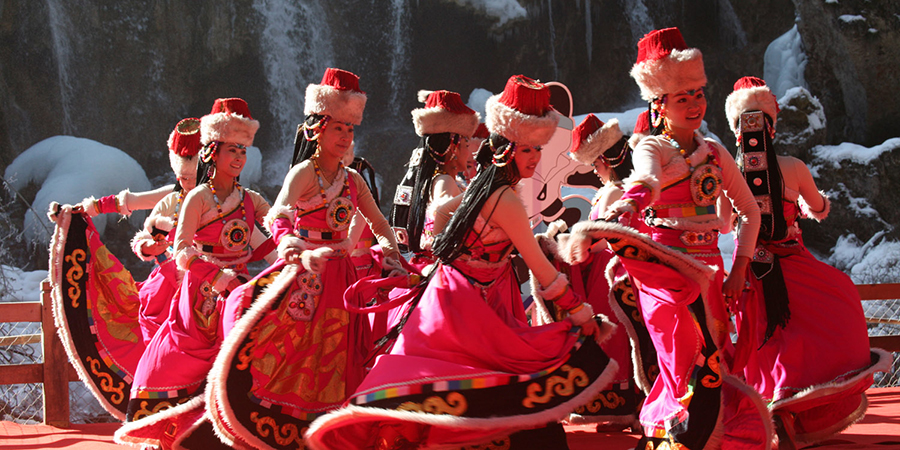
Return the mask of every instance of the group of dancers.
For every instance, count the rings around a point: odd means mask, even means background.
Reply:
[[[259,126],[245,101],[235,98],[217,99],[208,115],[180,120],[167,142],[176,184],[145,193],[122,193],[73,205],[50,205],[56,229],[50,251],[55,318],[73,365],[103,406],[124,423],[114,437],[120,443],[161,448],[358,449],[567,449],[563,421],[642,433],[638,449],[789,449],[826,439],[863,417],[873,373],[890,367],[890,354],[870,347],[860,300],[850,277],[815,259],[804,246],[797,219],[827,217],[829,205],[802,161],[776,154],[773,143],[779,105],[760,78],[742,77],[726,101],[726,114],[738,146],[737,158],[698,131],[706,112],[705,75],[701,51],[687,46],[677,27],[652,31],[638,42],[638,59],[631,71],[648,106],[629,139],[614,119],[604,123],[591,114],[572,132],[571,157],[591,166],[602,182],[588,219],[571,226],[556,222],[536,237],[516,185],[533,174],[561,116],[551,106],[548,86],[519,74],[510,78],[502,92],[487,99],[484,121],[452,91],[420,91],[424,106],[411,112],[419,142],[386,220],[379,207],[370,165],[352,156],[354,127],[361,125],[366,97],[355,74],[330,67],[319,84],[309,84],[289,172],[274,204],[237,182]],[[90,216],[153,209],[131,244],[136,255],[156,266],[146,281],[137,282],[100,240]],[[530,268],[534,308],[527,315],[512,261],[513,254]],[[735,227],[736,242],[732,269],[727,274],[716,242]],[[246,265],[264,259],[269,266],[252,277]]]

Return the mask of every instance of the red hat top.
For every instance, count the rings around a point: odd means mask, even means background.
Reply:
[[[523,75],[517,75],[510,78],[506,84],[504,91],[500,94],[492,96],[486,101],[486,125],[489,131],[500,135],[512,142],[530,146],[541,146],[547,143],[555,131],[560,115],[550,106],[550,90],[546,85]]]
[[[307,86],[305,101],[304,114],[309,115],[315,114],[329,116],[338,121],[355,125],[360,125],[367,98],[366,93],[361,90],[359,84],[359,77],[351,72],[334,68],[327,68],[320,84],[311,84]]]
[[[593,114],[589,114],[572,132],[572,156],[581,163],[590,165],[601,155],[616,144],[621,139],[623,135],[618,124],[618,120],[614,118],[610,120],[605,124]]]
[[[427,134],[454,133],[467,137],[471,137],[478,127],[480,117],[478,113],[466,106],[458,93],[445,90],[431,91],[421,90],[417,93],[419,101],[425,103],[425,107],[414,109],[411,113],[417,135],[422,136]]]
[[[474,138],[482,139],[486,139],[490,137],[490,133],[487,127],[484,123],[479,123],[473,135]]]
[[[256,133],[259,128],[259,122],[253,119],[246,101],[239,98],[220,98],[215,100],[211,112],[200,119],[201,143],[205,145],[215,141],[240,144],[248,147],[252,145]]]
[[[702,53],[697,49],[688,47],[678,28],[673,27],[651,31],[638,42],[638,53],[637,60],[631,70],[631,75],[636,81],[641,91],[642,98],[648,102],[668,94],[703,87],[707,81],[703,64]]]
[[[764,80],[756,77],[748,76],[739,79],[734,85],[734,91],[726,97],[725,110],[729,125],[735,135],[739,134],[739,120],[742,113],[750,111],[761,111],[769,116],[772,120],[773,128],[777,120],[777,115],[780,111],[776,97],[767,86]]]
[[[195,178],[197,167],[197,155],[202,146],[200,128],[201,120],[197,118],[187,118],[179,121],[170,135],[168,141],[169,155],[170,165],[177,177],[182,178]]]

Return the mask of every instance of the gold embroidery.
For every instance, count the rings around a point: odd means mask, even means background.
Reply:
[[[212,285],[209,281],[203,280],[200,285],[193,300],[192,314],[198,326],[198,331],[211,343],[216,341],[218,329],[219,319],[221,313],[218,304],[218,295],[214,290]]]
[[[123,390],[125,385],[124,382],[119,382],[118,387],[113,387],[113,382],[112,378],[108,373],[100,372],[100,361],[89,356],[85,359],[90,364],[91,371],[94,375],[101,378],[100,387],[104,392],[115,394],[119,394],[110,396],[110,401],[118,405],[124,400],[124,395]]]
[[[511,441],[508,436],[502,438],[498,440],[493,440],[487,443],[470,446],[463,447],[463,450],[506,450],[510,449],[511,445]]]
[[[523,401],[523,406],[529,408],[533,408],[536,403],[547,403],[554,395],[569,396],[573,394],[575,390],[575,386],[584,387],[588,385],[588,378],[585,372],[581,369],[572,367],[568,365],[562,365],[561,371],[568,373],[568,378],[553,375],[547,379],[544,394],[540,394],[542,386],[536,382],[528,386],[527,391],[528,396]]]
[[[269,437],[270,430],[265,427],[271,427],[271,431],[275,432],[273,437],[278,444],[282,446],[288,445],[295,442],[298,450],[302,450],[306,448],[305,443],[300,436],[305,433],[308,427],[304,427],[302,431],[298,431],[297,426],[293,424],[285,424],[279,428],[275,420],[270,417],[259,417],[258,412],[252,412],[250,418],[252,422],[256,423],[256,432],[263,437]]]
[[[117,340],[137,344],[141,339],[136,331],[139,327],[138,319],[140,306],[138,289],[131,275],[109,251],[106,246],[100,246],[94,250],[94,258],[91,266],[95,269],[92,274],[93,280],[93,285],[97,290],[96,304],[93,306],[102,319],[108,333]]]
[[[70,254],[65,256],[65,261],[69,262],[73,265],[66,273],[66,280],[72,285],[68,288],[67,293],[71,301],[73,309],[79,307],[78,299],[81,294],[81,290],[76,282],[81,279],[84,274],[84,270],[79,263],[84,261],[86,257],[86,253],[80,249],[76,249]]]
[[[251,355],[252,350],[255,348],[254,344],[256,335],[258,335],[258,328],[253,326],[249,338],[245,341],[246,343],[240,349],[237,354],[237,358],[240,362],[234,367],[239,370],[246,370],[253,358]]]
[[[132,421],[137,421],[143,417],[152,415],[157,413],[163,410],[176,406],[168,401],[162,402],[154,406],[152,410],[148,410],[147,407],[149,402],[145,400],[140,402],[140,409],[133,415]]]
[[[287,292],[274,312],[260,321],[260,333],[256,343],[256,349],[264,349],[264,353],[255,351],[251,363],[253,368],[268,377],[268,381],[261,388],[277,395],[299,396],[305,402],[340,403],[346,398],[344,372],[347,366],[348,350],[346,331],[350,321],[349,312],[341,308],[325,308],[321,313],[317,310],[315,319],[309,322],[293,320],[287,312],[289,293]]]
[[[413,402],[405,402],[396,409],[402,411],[412,411],[433,414],[442,415],[446,414],[456,416],[460,416],[466,412],[467,408],[467,402],[464,396],[457,392],[452,392],[447,395],[446,401],[442,398],[438,396],[433,396],[426,399],[421,404]]]
[[[611,391],[605,391],[600,393],[589,402],[587,404],[577,407],[575,412],[581,414],[586,411],[592,413],[596,413],[604,408],[613,410],[626,404],[626,400],[615,392]]]
[[[702,380],[702,385],[707,388],[718,388],[723,382],[720,369],[720,357],[718,349],[714,354],[710,356],[707,360],[708,365],[715,375],[706,375]]]

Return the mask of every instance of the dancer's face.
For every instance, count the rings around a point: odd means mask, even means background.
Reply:
[[[219,147],[214,158],[217,176],[222,175],[228,176],[237,179],[240,175],[246,161],[246,147],[239,144],[231,143],[222,143]]]
[[[339,160],[343,158],[352,144],[354,136],[354,127],[352,124],[331,120],[320,133],[318,139],[321,150],[324,154]]]
[[[592,164],[593,168],[593,172],[605,183],[609,182],[610,176],[610,167],[603,159],[598,157]]]
[[[191,176],[175,176],[178,182],[185,192],[192,190],[196,185],[196,175]]]
[[[514,160],[521,178],[528,178],[532,177],[541,158],[541,147],[523,146],[525,145],[515,147],[515,153]]]
[[[696,88],[698,89],[685,90],[669,95],[664,108],[664,114],[668,124],[671,129],[691,130],[691,131],[699,129],[706,112],[707,104],[707,100],[703,88]]]

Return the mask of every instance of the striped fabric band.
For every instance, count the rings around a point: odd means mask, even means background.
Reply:
[[[714,204],[707,206],[696,206],[692,204],[685,204],[684,206],[678,205],[664,205],[652,207],[655,218],[686,217],[705,215],[716,215],[716,205]]]

